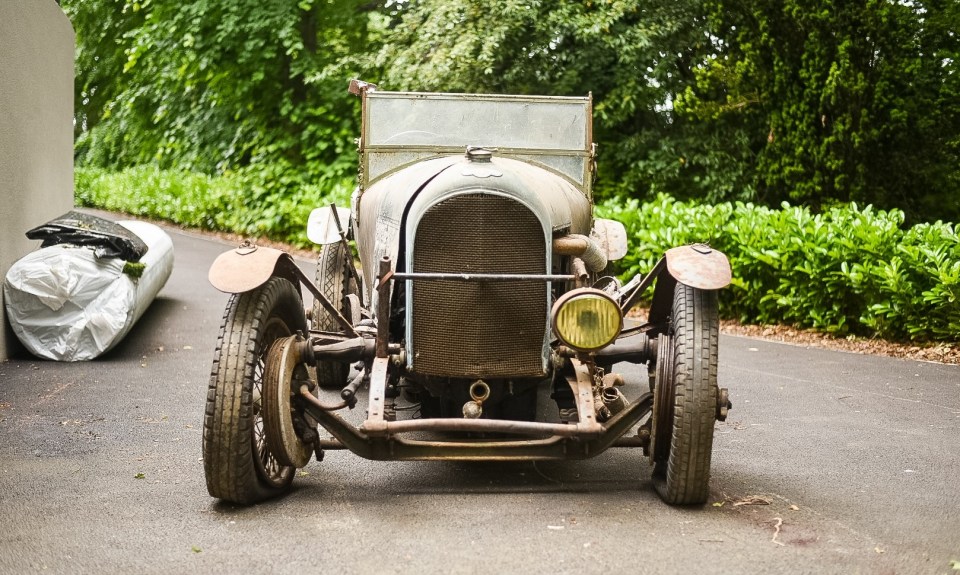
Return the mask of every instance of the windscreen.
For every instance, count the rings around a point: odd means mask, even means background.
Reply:
[[[591,148],[591,98],[543,97],[454,94],[379,92],[367,92],[365,101],[363,150],[366,158],[365,176],[369,181],[400,167],[428,157],[461,152],[468,146],[481,146],[498,150],[498,154],[544,165],[565,175],[578,184],[583,185]]]
[[[366,144],[370,146],[411,146],[450,147],[481,146],[544,150],[588,151],[588,98],[496,98],[461,95],[392,94],[384,97],[375,92],[368,95],[368,130]]]

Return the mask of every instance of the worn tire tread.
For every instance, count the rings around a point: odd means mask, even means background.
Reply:
[[[676,384],[674,399],[674,415],[670,454],[663,479],[656,484],[661,496],[668,504],[691,505],[705,503],[709,496],[709,482],[717,396],[717,376],[719,329],[717,292],[701,290],[678,283],[675,290],[672,319],[675,342],[674,369]]]
[[[290,282],[281,278],[272,278],[266,284],[249,292],[232,295],[225,310],[215,351],[205,406],[202,449],[207,488],[211,496],[236,503],[247,504],[277,495],[284,490],[265,484],[259,476],[254,463],[254,452],[251,437],[253,430],[253,379],[257,362],[257,343],[266,320],[278,309],[295,324],[288,326],[292,331],[306,328],[302,312],[297,323],[294,312],[302,309],[298,292]]]
[[[351,275],[348,268],[349,264],[348,257],[352,257],[341,242],[322,246],[318,256],[315,279],[316,286],[334,305],[338,305],[341,313],[347,309],[347,295],[356,291],[351,291]],[[349,363],[325,361],[318,361],[316,365],[318,382],[321,387],[327,389],[341,389],[346,385],[350,367]],[[314,330],[342,332],[337,320],[323,308],[318,301],[314,301],[311,318]]]

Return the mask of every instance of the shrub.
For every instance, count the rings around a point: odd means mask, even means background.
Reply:
[[[900,210],[884,211],[852,204],[833,207],[818,215],[805,208],[785,204],[778,210],[743,203],[710,205],[681,202],[662,195],[650,202],[610,200],[598,207],[598,215],[619,220],[626,226],[632,250],[620,265],[624,277],[648,271],[667,248],[685,243],[707,242],[730,257],[734,278],[732,286],[722,293],[725,314],[750,323],[786,323],[840,335],[855,334],[897,339],[957,341],[960,337],[960,240],[952,224],[939,222],[903,229],[904,215]]]
[[[839,335],[857,334],[895,339],[960,341],[960,239],[953,224],[938,222],[903,228],[904,214],[898,210],[883,211],[854,204],[836,206],[816,215],[806,208],[785,204],[778,210],[746,203],[696,204],[661,195],[651,202],[611,199],[598,206],[597,215],[622,221],[627,229],[631,250],[619,264],[624,278],[649,271],[668,247],[703,241],[728,254],[734,275],[732,286],[721,293],[724,314],[748,323],[786,323]],[[76,204],[171,221],[185,226],[266,237],[308,247],[305,229],[310,210],[330,202],[346,205],[354,182],[339,176],[305,184],[297,173],[277,164],[253,173],[233,173],[219,177],[140,166],[113,173],[95,168],[76,168]]]
[[[353,182],[342,178],[304,184],[298,175],[292,175],[279,164],[268,169],[261,168],[254,174],[240,172],[217,177],[189,172],[160,169],[154,166],[139,166],[116,172],[95,168],[76,168],[75,173],[75,200],[77,205],[95,207],[145,217],[170,221],[181,225],[208,230],[225,231],[256,237],[267,237],[302,247],[310,245],[306,235],[306,223],[311,209],[333,202],[343,206],[348,204]]]

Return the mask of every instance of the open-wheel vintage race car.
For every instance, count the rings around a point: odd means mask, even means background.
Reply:
[[[592,217],[593,154],[591,97],[545,97],[388,92],[355,80],[350,88],[363,99],[359,184],[349,208],[321,207],[311,213],[307,235],[321,247],[314,281],[284,251],[248,244],[220,255],[209,272],[212,285],[231,295],[218,340],[205,409],[202,455],[209,494],[236,503],[251,503],[285,492],[298,469],[329,450],[346,449],[372,460],[526,460],[590,458],[612,447],[642,449],[653,465],[654,484],[665,502],[696,505],[707,500],[714,426],[730,406],[726,390],[717,388],[718,290],[731,282],[729,262],[723,254],[701,244],[669,248],[652,270],[623,284],[606,272],[609,262],[625,256],[628,240],[621,224]],[[647,321],[623,320],[649,287],[653,289]],[[649,376],[630,382],[612,369],[620,363],[646,364]],[[368,404],[362,424],[344,416],[362,399]],[[305,309],[303,292],[313,295],[312,309]],[[354,265],[353,244],[359,254],[360,270]]]

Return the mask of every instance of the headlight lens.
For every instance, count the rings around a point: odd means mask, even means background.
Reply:
[[[554,305],[552,312],[552,320],[554,332],[563,343],[576,350],[589,352],[602,349],[614,341],[622,329],[622,315],[616,302],[604,292],[589,287],[568,292],[558,299]]]

